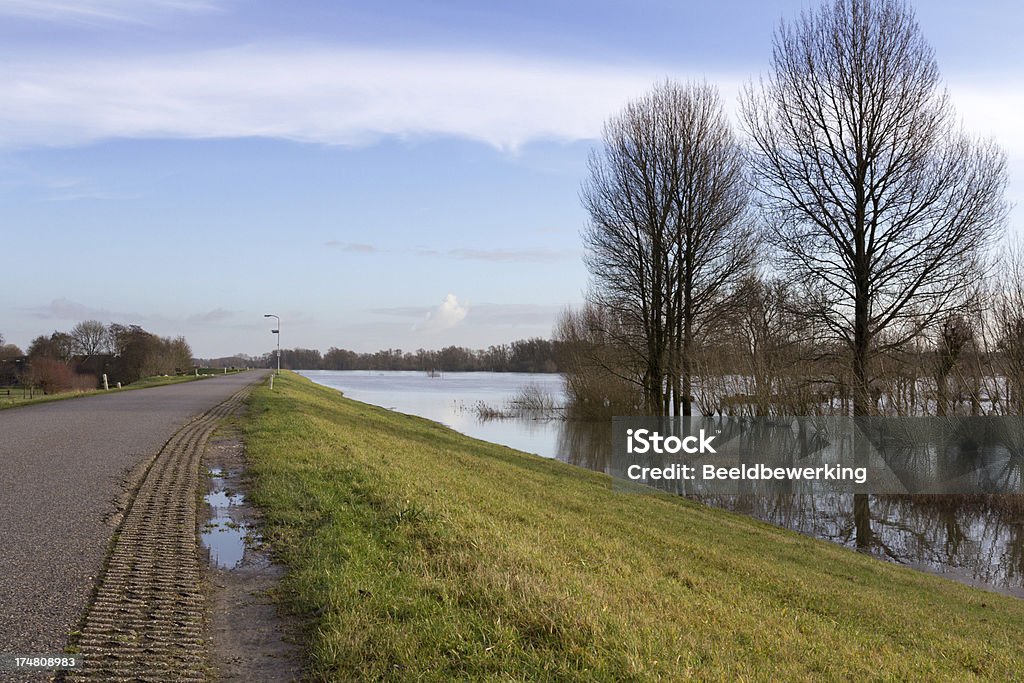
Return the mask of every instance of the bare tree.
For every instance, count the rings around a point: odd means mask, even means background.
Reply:
[[[992,374],[1003,379],[1003,387],[997,386],[989,392],[998,398],[1000,412],[1007,414],[1024,415],[1024,244],[1016,242],[1009,245],[999,263],[997,290],[994,294],[992,343],[989,351],[994,361]]]
[[[643,410],[643,367],[637,367],[639,358],[630,346],[625,346],[619,341],[630,336],[613,317],[609,311],[586,303],[581,309],[565,309],[556,324],[554,336],[559,342],[559,364],[562,370],[573,418],[594,419],[609,418],[614,415],[635,414]]]
[[[950,386],[951,376],[976,337],[969,320],[959,313],[950,313],[943,321],[935,345],[935,352],[932,365],[932,372],[935,384],[936,415],[944,416],[955,412],[955,405],[951,407]]]
[[[76,353],[87,356],[95,355],[102,352],[108,346],[108,334],[107,327],[101,322],[97,320],[87,320],[79,323],[71,330],[70,335],[73,340]]]
[[[706,84],[688,87],[679,101],[681,119],[678,169],[681,179],[675,201],[676,212],[671,226],[673,245],[667,318],[670,332],[669,376],[674,414],[691,415],[693,363],[696,337],[704,335],[712,319],[711,312],[726,307],[730,296],[753,267],[755,242],[746,217],[749,195],[743,152],[727,120],[716,89]]]
[[[795,364],[806,369],[807,361],[798,357],[797,348],[806,337],[793,312],[795,298],[790,286],[779,280],[765,280],[751,275],[744,283],[740,292],[738,308],[734,323],[736,337],[742,350],[740,373],[750,383],[746,396],[758,415],[768,415],[779,408],[776,403],[783,393],[796,394],[785,380],[791,374]]]
[[[583,188],[582,199],[591,219],[583,238],[588,251],[586,262],[592,274],[591,302],[609,310],[625,335],[615,341],[633,349],[643,363],[643,384],[647,411],[690,415],[694,341],[707,315],[749,270],[753,255],[753,239],[743,219],[747,204],[747,184],[744,176],[742,151],[729,126],[715,87],[706,84],[686,85],[668,82],[656,86],[648,95],[629,104],[605,124],[602,153],[590,156],[590,178]]]
[[[947,93],[941,87],[937,63],[909,8],[896,0],[837,0],[832,4],[804,14],[792,25],[781,24],[775,36],[771,76],[757,87],[749,86],[742,101],[742,117],[753,143],[752,170],[771,228],[771,238],[780,255],[779,269],[822,292],[823,305],[808,312],[827,325],[849,350],[856,416],[871,412],[871,358],[879,352],[902,345],[953,309],[958,297],[972,282],[978,255],[1000,230],[1007,214],[1005,156],[993,142],[971,140],[957,127]]]

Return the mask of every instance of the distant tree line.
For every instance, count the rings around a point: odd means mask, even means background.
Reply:
[[[0,383],[36,386],[49,393],[74,389],[92,389],[98,386],[105,373],[111,385],[118,383],[128,384],[145,377],[186,372],[193,368],[192,351],[184,337],[162,337],[149,332],[137,325],[105,324],[95,319],[78,323],[70,330],[35,337],[24,354],[16,346],[0,344]]]
[[[553,373],[561,371],[560,355],[562,346],[559,342],[540,338],[532,338],[476,350],[455,346],[450,346],[437,350],[420,349],[414,352],[406,352],[400,349],[390,349],[364,353],[332,347],[325,354],[315,349],[281,349],[281,366],[288,369],[433,371],[444,372],[471,371]],[[276,367],[275,351],[257,357],[241,355],[216,359],[201,359],[202,364],[212,367]]]

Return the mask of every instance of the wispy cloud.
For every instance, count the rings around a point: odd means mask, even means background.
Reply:
[[[208,12],[220,9],[219,3],[203,0],[0,0],[0,15],[12,16],[45,21],[69,23],[103,23],[107,22],[130,23],[149,23],[161,15],[171,12]]]
[[[206,323],[221,322],[233,317],[234,313],[222,308],[217,308],[207,312],[190,315],[187,319],[190,322]]]
[[[347,253],[374,254],[408,254],[421,256],[446,257],[460,260],[517,263],[548,263],[568,259],[580,258],[582,252],[577,249],[526,248],[518,249],[505,248],[477,249],[457,248],[442,250],[420,247],[385,248],[367,244],[331,240],[325,243],[326,247],[338,249]]]
[[[426,316],[431,310],[429,306],[397,306],[393,307],[375,308],[367,309],[367,312],[376,315],[411,318],[421,318]]]
[[[45,201],[52,202],[61,202],[91,200],[118,200],[131,199],[136,197],[136,195],[125,194],[110,192],[84,190],[86,191],[79,191],[57,192],[45,198]]]
[[[453,257],[464,260],[475,260],[497,262],[551,262],[571,258],[580,258],[582,251],[575,249],[565,249],[561,250],[542,248],[528,248],[526,249],[454,249],[447,252]]]
[[[382,250],[372,245],[361,243],[351,243],[335,240],[331,240],[325,243],[325,246],[338,249],[344,252],[353,253],[377,253]]]
[[[284,339],[294,339],[291,335],[294,330],[314,328],[323,323],[316,315],[305,311],[291,310],[280,312],[281,322],[280,327],[284,332]],[[278,322],[273,319],[265,319],[261,313],[238,311],[230,313],[232,322],[228,326],[232,329],[248,331],[252,330],[264,332],[278,328]]]
[[[236,317],[236,312],[219,307],[208,311],[184,316],[171,316],[114,310],[89,306],[64,297],[51,300],[48,304],[26,307],[20,309],[36,319],[72,322],[94,319],[104,322],[118,322],[128,324],[156,323],[161,324],[170,323],[207,324],[224,322]],[[252,325],[260,327],[266,326],[263,320],[254,318]],[[303,319],[305,315],[296,314],[295,320]]]
[[[59,202],[89,200],[114,200],[134,198],[138,195],[122,192],[118,192],[102,189],[87,179],[72,179],[64,178],[42,183],[46,191],[43,200],[49,202]]]
[[[108,138],[207,138],[260,136],[329,144],[362,144],[384,137],[459,136],[510,149],[538,139],[576,140],[596,138],[605,117],[670,73],[663,67],[630,67],[548,61],[502,55],[336,47],[283,46],[278,45],[115,60],[48,57],[37,62],[8,62],[0,76],[6,103],[0,112],[0,145],[75,145]]]
[[[267,137],[314,143],[349,145],[367,144],[386,137],[452,136],[477,140],[502,149],[514,149],[533,140],[596,140],[607,117],[664,77],[704,78],[718,85],[729,108],[748,74],[713,74],[654,64],[629,66],[550,60],[500,54],[302,45],[253,45],[239,48],[112,60],[47,56],[44,60],[9,60],[0,76],[5,105],[0,111],[0,145],[77,145],[110,138],[220,138]],[[1017,124],[1019,105],[1024,103],[1024,84],[1015,79],[991,82],[954,77],[949,81],[953,97],[971,130],[992,134],[1015,156],[1024,157],[1024,134]],[[197,0],[115,0],[57,1],[0,0],[0,14],[101,16],[126,20],[168,10],[208,11],[219,4]]]
[[[537,325],[552,326],[560,313],[564,310],[565,306],[555,305],[526,303],[522,304],[507,304],[483,303],[474,305],[473,310],[474,323],[485,325]]]
[[[479,303],[472,306],[473,317],[466,324],[481,325],[553,325],[558,316],[564,309],[565,305],[522,303]],[[434,309],[427,306],[397,306],[391,307],[370,309],[365,312],[376,315],[399,318],[422,319],[429,317]]]
[[[103,321],[108,321],[115,318],[134,317],[133,315],[121,314],[105,309],[90,307],[63,297],[52,300],[49,304],[25,308],[23,310],[38,319],[59,320],[72,320],[79,321],[89,319],[97,319]]]

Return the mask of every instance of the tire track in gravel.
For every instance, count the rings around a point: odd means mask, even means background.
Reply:
[[[208,679],[203,577],[197,541],[197,496],[200,462],[207,440],[221,419],[233,413],[252,389],[248,386],[181,428],[158,453],[146,472],[114,537],[108,560],[78,636],[71,641],[78,649],[84,666],[67,674],[68,681],[204,681]]]

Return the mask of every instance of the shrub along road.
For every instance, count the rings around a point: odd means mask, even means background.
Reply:
[[[111,538],[129,497],[125,486],[137,486],[147,466],[172,436],[194,417],[212,409],[267,374],[263,372],[247,372],[202,381],[38,405],[0,412],[0,466],[3,472],[0,499],[0,536],[4,544],[0,569],[0,654],[60,653],[68,644],[69,633],[79,625],[109,550]],[[194,539],[194,528],[187,531]]]

